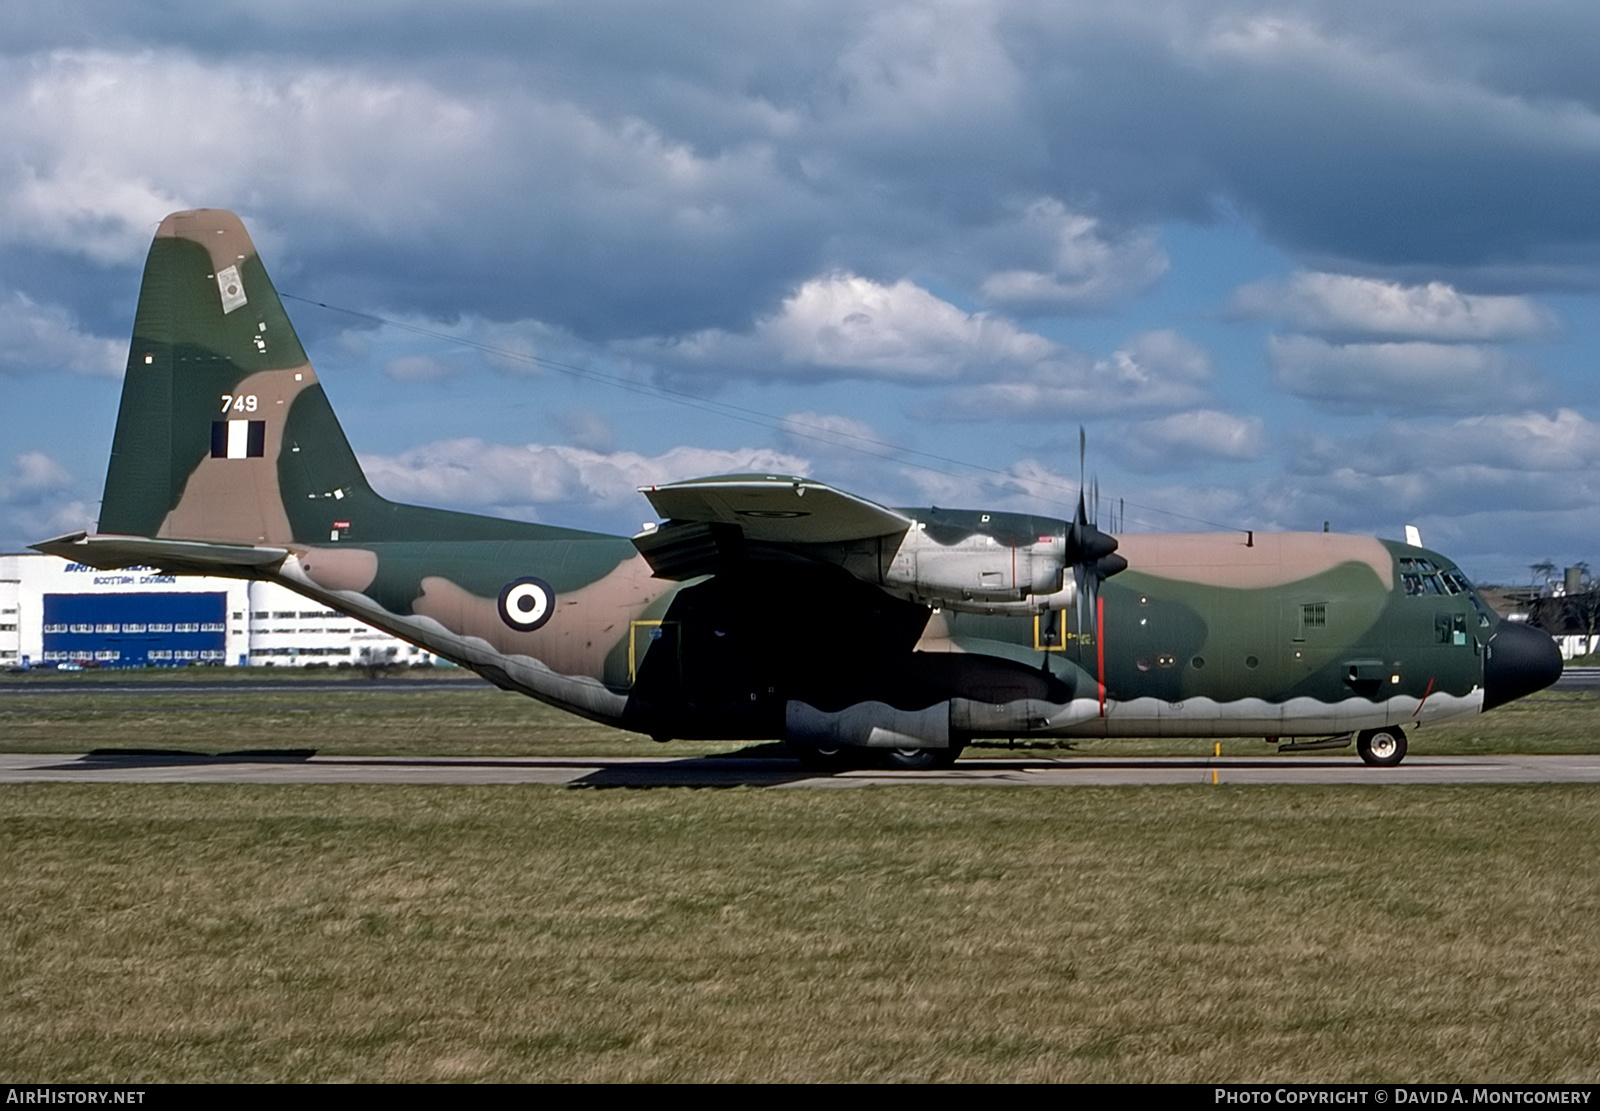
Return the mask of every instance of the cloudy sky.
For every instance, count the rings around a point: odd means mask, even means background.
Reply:
[[[636,485],[751,468],[805,473],[884,502],[1072,513],[1082,424],[1105,507],[1123,504],[1126,530],[1333,529],[1396,537],[1409,522],[1480,581],[1527,582],[1531,562],[1600,561],[1600,67],[1600,7],[1570,1],[1267,2],[673,3],[405,2],[14,0],[0,14],[0,549],[90,524],[96,517],[141,263],[165,212],[208,205],[242,214],[287,304],[375,487],[394,498],[626,533],[652,516]]]

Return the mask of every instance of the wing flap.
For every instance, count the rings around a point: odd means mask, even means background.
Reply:
[[[728,524],[681,521],[632,537],[634,545],[650,565],[657,578],[678,581],[721,572],[746,555],[744,538],[738,526]]]

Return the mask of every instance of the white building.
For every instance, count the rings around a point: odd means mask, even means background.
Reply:
[[[431,653],[316,603],[277,584],[262,582],[248,583],[249,609],[248,618],[249,664],[257,666],[305,666],[311,664],[426,664],[436,662]]]
[[[171,576],[149,567],[107,572],[41,554],[0,554],[0,669],[38,663],[107,667],[211,665],[300,666],[313,665],[422,664],[435,662],[432,654],[273,584],[208,577]]]

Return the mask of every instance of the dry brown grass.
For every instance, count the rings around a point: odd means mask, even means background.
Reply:
[[[0,1040],[9,1080],[568,1080],[1589,1081],[1600,1071],[1599,791],[1588,787],[1139,788],[581,791],[538,787],[323,787],[27,785],[0,793]]]

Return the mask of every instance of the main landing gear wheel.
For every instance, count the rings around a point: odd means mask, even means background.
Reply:
[[[849,746],[828,746],[798,742],[789,742],[788,747],[791,753],[808,769],[821,772],[833,772],[847,770],[854,765],[856,750]]]
[[[892,770],[937,770],[951,767],[965,746],[953,744],[946,748],[894,748],[882,750],[884,764]]]
[[[1356,741],[1357,750],[1362,760],[1369,766],[1384,767],[1394,767],[1402,762],[1407,752],[1407,740],[1403,731],[1397,726],[1364,731],[1358,734]]]

